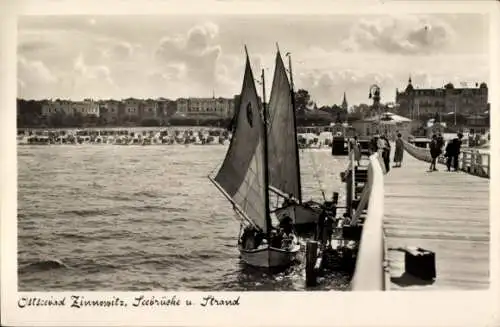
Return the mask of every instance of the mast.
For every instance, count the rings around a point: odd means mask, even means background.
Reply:
[[[265,197],[265,201],[266,227],[266,232],[269,246],[270,244],[270,235],[272,224],[270,213],[269,192],[269,179],[268,150],[267,119],[267,115],[265,89],[265,80],[264,69],[262,69],[262,81],[263,99],[262,104],[263,102],[263,116],[264,130],[263,134],[264,142],[264,175]]]
[[[301,183],[300,162],[299,151],[298,147],[297,136],[296,110],[295,97],[294,92],[293,75],[292,70],[291,55],[292,54],[288,53],[289,64],[290,84],[290,89],[292,105],[293,115],[292,114],[293,120],[294,138],[295,154],[296,158],[297,174],[298,192],[298,197],[299,203],[302,203],[302,192]]]

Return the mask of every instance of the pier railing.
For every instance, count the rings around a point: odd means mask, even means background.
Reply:
[[[387,264],[385,235],[383,227],[384,209],[384,177],[385,171],[381,153],[374,153],[369,157],[368,177],[368,181],[366,186],[369,190],[369,197],[366,216],[361,237],[355,270],[352,282],[352,289],[358,291],[385,290],[388,285],[387,281],[388,275],[386,270]]]
[[[478,150],[472,150],[468,149],[461,151],[459,159],[459,169],[470,174],[481,177],[490,178],[490,153],[482,153]],[[403,141],[405,149],[410,155],[422,161],[431,162],[432,159],[428,148],[423,148],[417,147],[405,141]],[[446,158],[442,155],[438,157],[438,162],[442,164],[446,164]]]

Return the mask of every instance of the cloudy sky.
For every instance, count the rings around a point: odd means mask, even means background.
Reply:
[[[396,88],[405,88],[410,73],[416,87],[440,87],[450,81],[457,84],[489,81],[489,25],[487,17],[477,14],[398,16],[361,16],[343,15],[313,16],[229,16],[24,16],[19,19],[18,42],[18,97],[33,99],[56,97],[74,99],[91,98],[159,97],[174,98],[189,96],[232,96],[240,92],[245,59],[243,45],[247,44],[255,76],[259,75],[261,67],[266,69],[267,84],[270,88],[277,41],[283,55],[288,51],[292,52],[295,88],[307,88],[318,105],[340,103],[345,90],[350,105],[369,102],[367,98],[369,86],[375,82],[382,87],[382,102],[394,101]]]

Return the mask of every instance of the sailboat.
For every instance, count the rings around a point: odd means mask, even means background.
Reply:
[[[295,99],[293,87],[293,77],[291,67],[291,58],[288,54],[289,61],[290,83],[280,52],[278,48],[275,63],[275,69],[269,104],[269,116],[270,122],[268,127],[269,151],[269,178],[271,191],[284,199],[283,205],[275,210],[276,217],[281,220],[285,217],[290,217],[296,227],[305,225],[316,224],[322,211],[320,205],[314,201],[303,202],[302,197],[300,165],[295,110]]]
[[[296,260],[300,247],[292,229],[289,228],[285,235],[277,232],[272,223],[269,200],[269,177],[267,127],[267,115],[265,105],[265,95],[264,70],[262,70],[263,92],[263,102],[259,101],[249,59],[246,52],[246,65],[241,95],[240,107],[235,118],[234,133],[222,165],[214,178],[208,177],[221,192],[232,204],[235,211],[242,220],[243,232],[239,239],[238,245],[242,261],[251,266],[268,268],[288,266]]]

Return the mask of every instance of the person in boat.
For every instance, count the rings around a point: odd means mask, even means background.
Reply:
[[[328,215],[327,211],[326,206],[323,206],[322,210],[319,216],[317,224],[317,232],[316,239],[319,240],[323,240],[323,231],[325,223],[326,220]]]
[[[259,237],[259,231],[254,227],[252,226],[248,226],[244,228],[241,238],[241,243],[244,249],[245,249],[249,250],[254,249],[258,246],[257,241]],[[259,243],[261,242],[263,237],[261,237],[259,241]]]
[[[273,229],[271,232],[270,238],[270,246],[276,248],[281,248],[282,245],[283,235],[282,231],[280,230]]]
[[[289,249],[293,246],[294,240],[294,235],[292,234],[288,234],[284,233],[281,242],[281,249]]]
[[[294,199],[292,194],[289,194],[287,198],[284,199],[283,203],[283,207],[287,207],[297,203]]]
[[[285,214],[284,218],[280,221],[279,226],[284,232],[285,234],[289,234],[293,233],[293,221],[291,217],[286,214]]]
[[[287,249],[291,247],[294,239],[293,226],[291,218],[287,216],[280,222],[280,226],[278,234],[279,235],[279,239],[281,242],[280,247],[283,249]]]
[[[257,248],[265,241],[265,237],[264,233],[260,230],[256,230],[254,234],[254,247]]]
[[[402,159],[403,161],[404,147],[401,133],[398,133],[397,136],[395,143],[394,163],[395,163],[394,167],[401,167]]]

